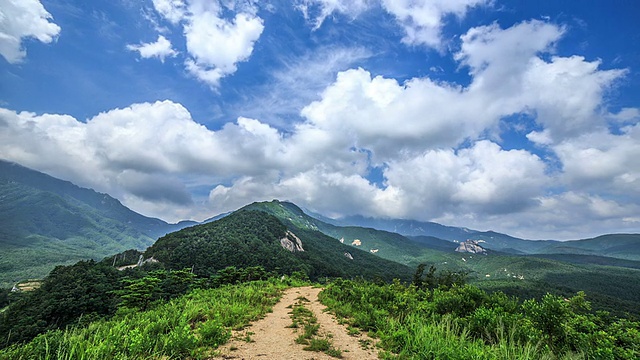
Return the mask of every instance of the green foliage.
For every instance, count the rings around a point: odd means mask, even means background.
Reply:
[[[321,294],[321,301],[339,317],[347,320],[348,324],[372,333],[380,339],[380,346],[386,351],[381,358],[416,359],[545,359],[568,358],[609,359],[637,359],[640,355],[640,323],[625,319],[615,318],[604,312],[592,313],[584,292],[567,299],[549,294],[540,300],[531,299],[522,303],[501,293],[489,294],[471,285],[442,287],[431,290],[414,286],[405,286],[397,282],[390,284],[377,284],[361,281],[335,280]]]
[[[87,327],[75,327],[65,331],[57,330],[40,335],[27,344],[13,347],[0,351],[0,358],[9,360],[14,359],[81,359],[85,358],[98,359],[188,358],[202,359],[211,357],[211,350],[228,341],[231,334],[230,329],[240,327],[264,315],[277,300],[284,286],[278,281],[271,280],[248,283],[206,290],[196,290],[187,295],[177,298],[150,310],[142,312],[130,312],[108,321],[100,321],[92,323]]]
[[[317,319],[312,311],[306,308],[305,303],[309,302],[309,300],[303,297],[299,297],[297,302],[292,308],[291,314],[292,324],[288,327],[296,329],[299,335],[295,340],[296,343],[306,345],[303,350],[319,352],[323,352],[331,357],[342,358],[341,350],[334,348],[329,336],[318,337],[318,333],[320,326],[317,322]]]
[[[10,289],[6,289],[0,288],[0,309],[2,309],[9,305],[10,301],[10,294],[11,290]]]
[[[161,262],[168,268],[173,269],[192,268],[195,274],[208,277],[216,274],[218,270],[233,266],[239,267],[262,266],[268,271],[278,270],[283,273],[289,273],[306,268],[303,262],[296,258],[280,246],[279,240],[285,236],[286,228],[275,218],[262,213],[240,212],[228,216],[218,221],[185,229],[165,236],[161,238],[144,253],[146,257],[153,257]]]
[[[164,236],[145,252],[145,257],[154,257],[170,269],[192,268],[198,276],[209,277],[226,268],[249,268],[261,265],[266,271],[281,274],[303,274],[314,280],[325,277],[362,277],[373,279],[377,277],[387,280],[397,277],[408,279],[411,269],[400,264],[388,261],[346,245],[317,231],[297,228],[290,228],[301,240],[305,251],[292,253],[281,247],[280,240],[286,236],[287,228],[279,219],[262,211],[253,211],[243,210],[232,214],[220,220],[210,223],[192,227]],[[228,274],[222,273],[221,276],[231,277],[237,275],[230,269]],[[344,256],[345,251],[353,254],[353,261]]]
[[[187,223],[172,225],[158,219],[149,218],[136,213],[125,207],[117,200],[107,195],[98,193],[23,167],[19,165],[0,160],[0,195],[3,199],[0,203],[0,287],[10,287],[17,282],[30,278],[42,278],[57,265],[70,265],[80,260],[92,259],[97,260],[109,255],[128,249],[143,249],[152,244],[157,237],[171,231],[184,227]]]
[[[124,307],[142,310],[146,310],[154,302],[161,300],[168,300],[186,293],[191,289],[199,285],[195,280],[195,275],[191,273],[187,268],[183,270],[159,270],[150,272],[140,278],[127,278],[123,279],[123,288],[114,291],[122,300],[120,305]]]
[[[436,267],[432,265],[426,275],[424,271],[426,264],[419,264],[413,278],[412,284],[418,288],[423,289],[428,289],[432,290],[438,288],[448,289],[454,286],[460,286],[465,285],[467,273],[463,271],[455,272],[448,270],[441,271],[436,274]]]
[[[120,279],[126,275],[111,267],[98,264],[92,261],[84,261],[68,267],[57,266],[42,283],[41,287],[33,291],[21,294],[5,311],[0,314],[0,334],[8,334],[0,342],[0,348],[12,343],[29,340],[38,334],[51,330],[82,322],[85,323],[115,313],[119,300],[110,293],[121,286]]]

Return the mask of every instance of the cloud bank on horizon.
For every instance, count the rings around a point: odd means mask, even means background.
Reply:
[[[133,210],[170,221],[192,218],[200,220],[259,200],[286,199],[328,216],[354,215],[415,219],[503,232],[528,238],[577,238],[615,232],[640,232],[640,109],[639,98],[640,28],[623,4],[575,5],[540,2],[523,9],[497,0],[348,1],[342,0],[255,1],[251,0],[155,0],[100,3],[9,0],[0,12],[0,157],[115,196]],[[621,6],[609,15],[618,28],[604,33],[603,14],[597,6]]]

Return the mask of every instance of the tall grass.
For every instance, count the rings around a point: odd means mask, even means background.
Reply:
[[[232,329],[242,327],[267,313],[277,301],[285,285],[275,280],[270,280],[196,291],[144,312],[122,311],[113,320],[91,323],[88,327],[53,331],[40,335],[27,344],[12,347],[0,352],[0,358],[9,360],[18,359],[60,359],[64,360],[79,359],[198,359],[209,357],[215,348],[229,340]]]
[[[479,336],[470,329],[468,320],[453,312],[440,312],[434,311],[440,305],[428,299],[429,293],[417,291],[398,284],[380,285],[364,282],[354,282],[342,281],[331,284],[320,295],[321,301],[337,316],[345,319],[348,324],[366,331],[371,335],[379,339],[378,345],[382,350],[379,355],[383,359],[418,359],[422,360],[439,359],[508,360],[516,359],[531,360],[584,359],[580,354],[566,353],[559,356],[553,354],[545,344],[533,337],[522,336],[522,328],[515,322],[503,324],[501,318],[495,318],[496,326],[486,326],[486,336]],[[475,312],[468,311],[470,317]]]

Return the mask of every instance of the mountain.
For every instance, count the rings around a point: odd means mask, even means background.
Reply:
[[[362,277],[370,279],[378,278],[389,280],[394,278],[409,279],[414,270],[406,266],[380,258],[367,252],[341,243],[337,240],[309,227],[286,224],[276,217],[264,211],[241,209],[216,221],[187,228],[164,236],[157,240],[155,244],[146,250],[145,257],[152,257],[170,269],[190,268],[198,276],[210,276],[229,266],[241,267],[262,266],[267,270],[282,273],[291,273],[295,271],[304,271],[313,279],[324,277],[336,277],[351,278]]]
[[[433,222],[423,222],[414,220],[394,219],[382,219],[359,216],[350,216],[338,219],[328,219],[331,224],[341,226],[354,226],[367,227],[396,233],[407,236],[429,236],[446,240],[466,241],[470,234],[478,232],[467,228],[447,226]]]
[[[433,250],[422,244],[399,234],[387,231],[357,226],[338,226],[324,222],[308,215],[296,205],[290,202],[274,200],[270,202],[261,202],[253,203],[242,208],[244,210],[254,210],[266,212],[278,218],[286,225],[320,232],[333,238],[338,239],[352,249],[358,249],[372,253],[382,258],[414,267],[418,265],[416,256],[427,251],[438,259],[442,259],[442,251]]]
[[[627,261],[603,256],[597,257],[563,254],[551,254],[527,255],[546,249],[550,251],[561,251],[553,246],[568,243],[557,241],[530,241],[495,232],[463,231],[467,239],[477,241],[487,252],[482,254],[460,253],[454,252],[460,243],[431,236],[405,236],[392,232],[356,226],[339,226],[311,217],[294,203],[275,201],[255,203],[245,206],[243,210],[256,210],[272,214],[289,227],[296,227],[320,232],[342,241],[352,249],[377,250],[374,255],[407,265],[414,269],[420,263],[434,265],[440,270],[465,271],[469,272],[469,281],[482,288],[490,291],[499,290],[521,298],[541,297],[548,292],[570,296],[581,290],[585,290],[596,308],[622,314],[626,312],[637,314],[640,303],[640,272],[633,261]],[[600,238],[568,242],[579,248],[614,249],[615,239],[605,236]],[[623,237],[626,247],[632,250],[634,236]],[[423,231],[414,226],[414,234]],[[625,294],[620,293],[621,288],[626,288]]]
[[[561,242],[554,242],[539,250],[537,254],[556,254],[581,255],[602,256],[629,260],[640,261],[640,234],[608,234],[589,239]]]
[[[413,220],[393,219],[380,219],[357,216],[350,216],[338,219],[321,218],[322,220],[336,226],[354,226],[367,227],[397,233],[427,245],[425,239],[431,238],[431,248],[445,250],[449,247],[440,241],[436,247],[434,238],[458,242],[469,240],[480,241],[483,248],[514,255],[551,255],[555,254],[576,255],[589,255],[579,260],[575,257],[572,261],[584,263],[591,259],[597,264],[617,262],[609,261],[601,257],[640,261],[640,234],[608,234],[589,239],[564,241],[550,240],[527,240],[492,231],[479,231],[467,228],[447,226],[432,222],[422,222]],[[556,256],[557,260],[562,256]]]
[[[177,224],[169,224],[159,219],[145,217],[125,207],[117,200],[107,195],[96,192],[27,168],[17,164],[0,160],[0,287],[7,287],[18,281],[30,278],[39,278],[45,275],[56,265],[72,263],[84,259],[97,259],[132,248],[144,249],[153,243],[156,238],[169,232],[194,224],[193,222],[184,222]]]
[[[478,240],[483,242],[482,246],[488,249],[507,253],[518,254],[527,254],[534,253],[549,245],[547,242],[533,241],[516,238],[508,235],[490,231],[484,232],[462,227],[447,226],[433,222],[423,222],[414,220],[396,219],[381,219],[358,216],[350,216],[339,219],[331,220],[331,224],[342,226],[356,226],[367,227],[397,233],[415,239],[425,239],[425,237],[436,238],[456,242],[456,243],[468,240]]]

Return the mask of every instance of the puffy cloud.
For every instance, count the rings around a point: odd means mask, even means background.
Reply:
[[[118,184],[125,190],[134,197],[155,203],[161,203],[176,204],[180,206],[189,206],[193,205],[193,201],[184,183],[175,178],[171,178],[156,174],[147,174],[138,172],[134,170],[124,170],[116,176]]]
[[[186,11],[186,3],[182,0],[153,0],[153,4],[156,11],[173,24],[177,24],[185,17]]]
[[[640,124],[624,127],[620,135],[612,134],[605,130],[598,131],[567,139],[556,145],[550,147],[556,153],[563,165],[563,181],[571,188],[586,191],[612,195],[624,198],[633,199],[640,195]]]
[[[426,148],[453,147],[468,137],[476,137],[495,117],[486,113],[484,104],[467,98],[465,90],[448,84],[439,84],[427,78],[412,79],[403,85],[394,80],[378,76],[372,78],[370,73],[362,69],[339,72],[336,82],[328,87],[324,92],[321,100],[314,102],[303,109],[302,114],[309,121],[306,127],[300,127],[301,136],[310,131],[325,131],[333,134],[333,142],[346,142],[372,151],[376,161],[384,161],[400,151],[420,151]],[[453,106],[462,103],[466,106]]]
[[[238,13],[232,21],[221,18],[221,9],[217,8],[195,13],[189,17],[189,24],[184,26],[187,43],[187,49],[193,60],[188,61],[188,70],[199,79],[213,86],[217,86],[221,77],[233,73],[237,70],[237,63],[248,59],[252,52],[254,44],[260,36],[264,28],[262,21],[259,17],[246,13]]]
[[[18,63],[22,61],[26,55],[26,51],[21,46],[22,40],[26,38],[34,38],[43,43],[49,43],[55,40],[61,30],[59,26],[51,21],[52,17],[46,10],[39,0],[4,0],[0,11],[0,54],[10,63]]]
[[[139,45],[127,45],[127,49],[133,51],[137,51],[142,58],[158,57],[163,63],[166,57],[174,57],[178,54],[172,47],[171,42],[161,35],[159,35],[157,41],[152,43],[143,43]]]
[[[230,113],[234,113],[245,116],[258,117],[263,121],[273,124],[287,126],[284,119],[289,119],[299,117],[300,111],[312,101],[317,99],[326,87],[335,80],[337,73],[351,68],[357,63],[371,57],[372,53],[363,48],[348,48],[328,46],[304,54],[298,57],[290,57],[284,56],[280,61],[285,67],[272,72],[267,83],[259,86],[255,89],[249,89],[244,95],[240,104],[233,104],[228,107]]]
[[[255,14],[256,10],[252,5],[233,1],[229,2],[194,0],[153,0],[155,10],[174,25],[182,23],[189,57],[185,61],[185,68],[191,75],[213,87],[217,87],[221,78],[234,73],[237,69],[237,64],[248,59],[252,54],[255,42],[259,39],[264,28],[262,19]],[[232,12],[236,15],[230,19],[223,16],[224,12]]]
[[[278,160],[280,135],[276,130],[255,120],[242,118],[214,132],[193,121],[188,111],[182,105],[167,101],[137,104],[102,113],[83,123],[67,115],[38,115],[26,112],[19,113],[0,108],[0,153],[2,157],[65,179],[72,179],[75,183],[106,192],[135,204],[144,204],[149,208],[155,208],[152,203],[174,203],[178,208],[191,203],[183,178],[188,176],[208,178],[210,182],[223,181],[238,174],[261,174],[269,169],[283,166]],[[151,189],[163,189],[161,195]],[[192,211],[203,211],[197,208]]]
[[[554,43],[559,40],[565,30],[553,24],[535,20],[522,22],[504,30],[496,22],[491,25],[471,28],[461,38],[462,42],[460,51],[455,56],[456,60],[469,67],[472,75],[477,76],[481,74],[484,76],[499,77],[505,73],[509,74],[521,72],[527,67],[530,59],[542,52],[547,52],[551,50]]]
[[[600,61],[590,62],[579,56],[563,57],[555,56],[548,61],[541,58],[541,54],[552,52],[554,44],[559,40],[565,31],[562,27],[540,21],[534,20],[514,25],[507,29],[502,29],[496,24],[473,28],[461,37],[462,41],[461,50],[454,56],[462,64],[468,66],[473,79],[468,91],[484,98],[484,102],[504,116],[515,113],[528,113],[534,116],[537,122],[544,127],[543,133],[530,135],[530,140],[548,143],[569,136],[579,135],[582,131],[606,126],[606,120],[603,116],[603,95],[620,78],[627,72],[623,69],[599,70]]]
[[[621,122],[622,123],[632,121],[636,121],[640,120],[640,109],[638,108],[622,108],[618,113],[609,115],[611,116],[609,117],[617,122]]]
[[[497,230],[531,238],[543,238],[550,234],[573,237],[593,235],[617,223],[619,229],[640,229],[637,215],[640,144],[637,110],[624,109],[613,115],[607,111],[603,95],[625,74],[624,70],[601,70],[601,64],[578,57],[547,57],[565,30],[555,25],[531,20],[503,30],[497,24],[472,29],[463,36],[457,59],[472,79],[467,86],[415,77],[403,83],[359,69],[342,70],[324,91],[301,111],[302,121],[292,124],[286,133],[257,119],[240,117],[214,131],[195,122],[185,107],[170,101],[137,104],[105,112],[83,122],[64,115],[18,113],[0,108],[0,156],[115,195],[137,210],[173,221],[187,216],[202,219],[258,200],[287,199],[319,212],[332,215],[356,214],[434,220],[473,228]],[[528,133],[529,139],[555,155],[562,168],[550,172],[544,160],[525,149],[503,149],[497,136],[491,137],[505,117],[521,113],[530,115],[540,131]],[[202,68],[191,58],[193,69],[211,75],[213,83],[235,66],[234,57],[204,49],[201,56],[222,65]],[[188,2],[182,20],[188,30],[194,14],[217,14],[218,2]],[[370,180],[373,166],[381,171],[382,179]],[[616,121],[618,132],[610,133],[606,122]]]
[[[401,189],[405,195],[403,217],[418,212],[429,213],[428,217],[437,217],[446,211],[460,215],[474,213],[484,213],[489,214],[519,212],[536,204],[535,199],[549,182],[549,178],[545,174],[545,165],[539,157],[522,150],[503,151],[497,144],[487,141],[479,141],[473,147],[457,151],[449,150],[432,150],[414,158],[391,162],[385,172],[387,186]]]
[[[537,122],[544,126],[550,137],[555,140],[576,136],[599,127],[603,128],[607,126],[603,106],[603,94],[627,72],[621,69],[607,70],[599,70],[600,61],[589,62],[579,55],[566,58],[555,57],[549,62],[545,62],[540,59],[533,59],[524,77],[524,97],[529,107],[535,109]]]
[[[301,0],[297,2],[296,6],[303,14],[306,20],[312,19],[314,31],[321,27],[325,19],[335,13],[340,13],[355,18],[361,13],[369,8],[373,2],[373,0]]]
[[[469,9],[475,7],[491,3],[489,0],[387,0],[382,0],[383,7],[396,18],[398,22],[403,28],[405,32],[404,42],[409,45],[422,45],[440,50],[442,46],[441,32],[444,25],[443,20],[447,15],[453,15],[460,18],[464,17]]]

